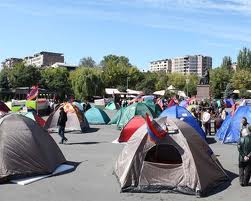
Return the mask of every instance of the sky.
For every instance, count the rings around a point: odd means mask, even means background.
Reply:
[[[64,53],[66,63],[73,64],[78,64],[81,58],[91,56],[98,64],[105,55],[112,54],[127,56],[132,64],[141,69],[148,70],[150,61],[167,58],[173,58],[178,56],[200,54],[213,57],[213,67],[219,66],[224,56],[231,56],[235,62],[239,50],[245,47],[251,48],[251,1],[247,0],[45,0],[41,1],[27,0],[0,0],[0,61],[10,57],[25,57],[41,51],[50,51]]]

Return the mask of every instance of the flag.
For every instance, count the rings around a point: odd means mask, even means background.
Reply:
[[[162,139],[166,136],[168,132],[161,127],[157,122],[153,120],[151,121],[149,116],[146,112],[146,116],[147,132],[149,137],[152,142],[156,143]]]
[[[173,106],[177,105],[178,101],[176,98],[172,98],[169,102],[167,107],[169,108]]]
[[[163,101],[160,97],[157,101],[157,104],[161,107],[162,111],[164,107]]]
[[[26,98],[27,100],[31,100],[35,99],[38,95],[38,86],[33,86],[30,92],[31,93],[28,93]]]

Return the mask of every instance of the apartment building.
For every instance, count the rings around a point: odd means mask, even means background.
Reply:
[[[64,67],[65,68],[69,71],[73,71],[74,70],[79,66],[64,63],[56,62],[56,63],[51,66],[51,67],[56,68]]]
[[[150,71],[154,72],[158,71],[167,72],[165,73],[171,72],[172,65],[172,61],[169,59],[162,59],[164,60],[159,60],[150,62]]]
[[[172,58],[174,59],[167,59],[158,61],[154,61],[150,62],[150,71],[163,71],[162,69],[166,67],[167,66],[163,66],[163,62],[161,61],[169,61],[167,67],[168,65],[168,70],[165,71],[168,72],[177,72],[185,74],[196,74],[200,76],[202,76],[205,72],[207,69],[211,69],[212,67],[212,58],[207,56],[197,55],[185,55],[187,56]]]
[[[6,58],[4,62],[2,62],[2,67],[11,68],[13,68],[13,66],[19,63],[23,62],[23,59],[19,58],[8,58],[7,60]]]
[[[37,53],[32,56],[28,56],[24,58],[24,61],[26,65],[33,65],[37,67],[43,67],[50,66],[58,62],[60,63],[64,63],[64,55],[61,53],[47,52],[43,51],[38,53]]]

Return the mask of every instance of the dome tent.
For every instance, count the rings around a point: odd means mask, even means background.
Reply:
[[[107,123],[111,120],[110,119],[106,113],[101,109],[96,107],[93,107],[88,110],[87,110],[85,114],[86,118],[89,123],[90,124],[94,125],[109,124]]]
[[[44,128],[51,132],[58,132],[58,128],[57,123],[59,116],[61,106],[62,107],[63,107],[67,114],[67,120],[65,130],[66,132],[73,131],[79,131],[83,132],[87,130],[89,128],[89,124],[84,115],[76,106],[69,103],[63,103],[52,113],[50,115],[46,121],[45,124]]]
[[[129,140],[122,151],[115,165],[115,173],[119,181],[122,192],[169,192],[171,191],[195,195],[195,194],[203,196],[222,183],[229,179],[228,178],[221,165],[206,142],[200,138],[196,130],[181,120],[177,119],[163,117],[156,120],[161,127],[168,125],[168,130],[177,132],[170,132],[161,140],[154,144],[148,137],[146,124],[139,128]]]
[[[156,115],[153,110],[146,105],[147,104],[142,103],[138,102],[140,103],[135,103],[125,108],[124,112],[122,113],[121,117],[118,122],[117,125],[117,127],[118,129],[122,129],[129,121],[129,120],[133,118],[134,116],[139,115],[143,117],[145,117],[147,112],[151,117],[155,118],[156,116]]]
[[[195,129],[203,139],[206,139],[206,137],[205,133],[197,121],[188,110],[183,107],[179,106],[172,106],[172,107],[165,109],[160,115],[160,117],[171,117],[175,118],[180,119],[187,123]]]
[[[135,132],[138,128],[140,128],[144,123],[145,125],[145,119],[141,116],[134,116],[124,127],[121,131],[120,136],[118,140],[118,142],[127,142]]]
[[[233,115],[232,118],[229,114],[230,117],[227,117],[224,121],[220,129],[218,130],[216,136],[217,134],[218,139],[224,143],[236,143],[239,141],[240,137],[240,131],[241,119],[244,117],[246,117],[249,124],[251,123],[251,106],[240,106]]]
[[[154,111],[157,116],[157,117],[161,114],[162,110],[160,106],[158,105],[160,104],[155,104],[153,100],[149,99],[142,102],[144,103],[149,107],[153,110],[151,111]]]
[[[59,165],[66,162],[66,159],[57,145],[50,135],[41,127],[35,122],[29,118],[22,115],[13,113],[5,116],[0,119],[0,144],[1,148],[0,161],[0,183],[8,181],[11,179],[22,178],[32,176],[43,175],[52,173]]]
[[[113,117],[108,124],[117,124],[121,118],[122,115],[125,109],[125,107],[121,107],[116,113]]]
[[[109,102],[106,106],[105,109],[110,110],[116,110],[117,108],[116,103],[115,105],[114,101]]]
[[[18,114],[20,114],[29,118],[36,122],[41,126],[43,127],[45,124],[45,120],[43,119],[34,112],[18,112]]]

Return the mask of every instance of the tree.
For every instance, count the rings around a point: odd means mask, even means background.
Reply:
[[[33,66],[27,66],[23,64],[25,63],[18,63],[20,64],[16,64],[10,71],[9,70],[8,77],[11,87],[15,88],[18,87],[30,87],[38,84],[41,76],[39,69]]]
[[[96,62],[91,58],[93,57],[85,57],[81,59],[79,65],[83,67],[87,67],[91,68],[96,67]]]
[[[232,61],[231,57],[227,56],[223,57],[223,58],[222,62],[221,67],[227,69],[227,70],[231,70],[232,68]]]
[[[238,69],[251,69],[251,53],[250,49],[249,49],[245,47],[243,49],[239,51],[239,53],[237,57],[237,65]]]
[[[217,67],[219,68],[212,69],[210,72],[210,84],[213,96],[216,98],[221,98],[226,87],[229,82],[230,84],[230,80],[232,76],[232,72],[231,74],[227,69]]]
[[[144,78],[137,84],[136,88],[137,90],[141,90],[146,94],[151,94],[155,91],[156,91],[155,85],[156,85],[158,78],[158,74],[153,72],[147,72],[143,74]]]
[[[10,88],[10,84],[8,79],[8,75],[9,71],[7,68],[3,68],[0,73],[0,88],[8,89]]]
[[[62,100],[64,100],[66,95],[71,95],[71,91],[69,79],[69,73],[66,68],[55,68],[49,67],[41,71],[41,85],[42,87],[54,92],[58,94],[59,98]]]
[[[130,63],[128,58],[124,56],[120,56],[109,54],[111,55],[104,56],[102,61],[100,62],[100,66],[104,68],[104,69],[108,67],[115,66],[120,66],[131,67],[132,65]]]
[[[98,95],[102,95],[104,90],[104,84],[102,78],[102,71],[98,69],[80,67],[76,70],[70,73],[70,80],[72,88],[75,98],[84,100],[85,99],[92,96]]]
[[[230,98],[233,93],[233,91],[232,84],[230,83],[228,83],[225,90],[224,94],[224,98]]]
[[[231,80],[232,85],[234,88],[235,89],[251,89],[251,75],[250,71],[246,70],[239,70],[235,72]]]

